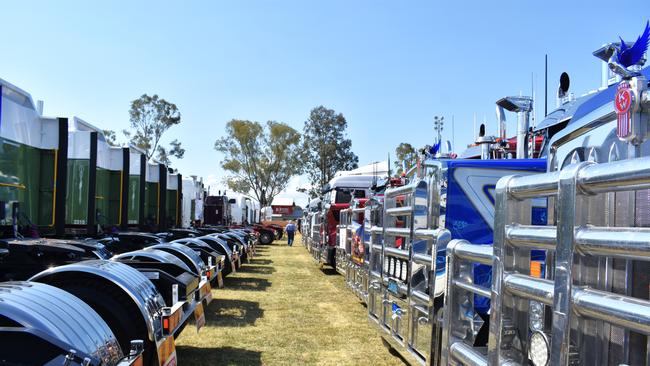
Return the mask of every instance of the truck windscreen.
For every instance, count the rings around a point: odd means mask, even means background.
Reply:
[[[346,189],[336,190],[335,202],[336,204],[343,203],[350,203],[351,199],[354,198],[365,198],[365,190],[361,189],[354,190]]]

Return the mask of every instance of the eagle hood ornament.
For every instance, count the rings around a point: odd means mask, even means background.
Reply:
[[[635,70],[630,70],[631,67],[636,66],[641,66],[645,61],[644,56],[647,50],[650,39],[650,20],[646,25],[644,32],[639,36],[634,44],[630,46],[619,36],[620,44],[617,43],[608,45],[606,54],[610,54],[607,61],[609,68],[615,73],[626,79],[633,77],[639,74],[639,72]]]

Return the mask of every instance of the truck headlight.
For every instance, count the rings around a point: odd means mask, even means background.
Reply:
[[[529,306],[529,326],[531,331],[542,331],[544,327],[544,306],[542,303],[535,301],[530,301]]]
[[[544,366],[548,365],[549,358],[549,345],[548,340],[545,334],[539,331],[535,331],[537,332],[533,332],[530,338],[528,355],[531,362],[534,366]]]

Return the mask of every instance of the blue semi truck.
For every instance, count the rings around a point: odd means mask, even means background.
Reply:
[[[425,147],[422,158],[403,186],[389,187],[370,200],[365,216],[370,218],[372,210],[379,212],[382,219],[365,224],[369,263],[367,301],[370,322],[376,325],[386,344],[396,351],[410,364],[442,365],[453,364],[485,365],[516,364],[551,365],[649,364],[648,337],[650,330],[649,274],[650,231],[642,227],[650,225],[650,161],[641,157],[650,154],[650,146],[647,142],[650,96],[643,56],[635,64],[622,66],[616,59],[624,47],[616,42],[593,52],[609,66],[601,88],[575,99],[568,91],[568,75],[562,74],[558,91],[558,107],[535,127],[529,126],[532,99],[519,96],[497,100],[497,119],[505,127],[505,110],[517,113],[517,136],[508,140],[502,126],[496,138],[482,132],[475,145],[458,159],[434,156]]]

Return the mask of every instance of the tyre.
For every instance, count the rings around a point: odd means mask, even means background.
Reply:
[[[260,240],[261,244],[268,245],[272,243],[273,241],[273,237],[270,233],[266,232],[262,232],[260,236]]]
[[[332,268],[336,269],[336,250],[330,250],[332,249],[328,250],[328,257],[329,263]]]

